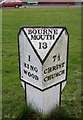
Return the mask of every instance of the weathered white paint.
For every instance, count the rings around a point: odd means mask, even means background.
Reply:
[[[66,33],[65,30],[58,40],[56,44],[50,53],[48,58],[46,60],[43,66],[43,70],[47,69],[53,66],[55,66],[56,68],[56,66],[61,64],[64,63],[63,65],[64,67],[59,68],[55,70],[53,70],[53,71],[46,74],[43,74],[44,78],[48,76],[53,75],[58,72],[61,71],[65,70],[64,71],[64,74],[61,75],[57,77],[53,77],[55,78],[48,81],[47,79],[47,82],[44,82],[43,80],[43,84],[44,88],[48,87],[54,84],[57,84],[58,82],[62,82],[61,81],[66,79],[66,69],[67,61],[66,63],[67,59],[67,44],[68,40],[67,42],[68,38],[67,34],[64,33]],[[57,55],[56,58],[55,63],[53,60],[53,56],[54,56]],[[58,54],[60,54],[60,59],[58,62],[58,57],[57,59]]]
[[[54,29],[55,30],[56,34],[55,32],[56,36],[55,34],[55,40],[52,40],[53,36],[50,41],[50,37],[49,35],[49,40],[47,41],[46,36],[44,40],[40,39],[38,43],[38,40],[34,40],[34,39],[31,40],[31,35],[34,35],[32,32],[32,34],[28,34],[29,29],[33,30],[33,27],[32,29],[30,28],[24,28],[24,30],[25,30],[27,34],[29,39],[30,39],[33,45],[37,51],[40,56],[42,60],[44,59],[48,52],[51,48],[54,43],[58,37],[62,30],[62,28],[58,28],[58,30],[58,32],[56,31],[57,29],[55,28],[50,28],[48,29],[52,30],[52,33]],[[39,45],[40,41],[43,45],[43,41],[44,42],[48,43],[47,42],[49,43],[46,45],[49,46],[45,49],[39,49]],[[41,31],[41,29],[46,29],[44,28],[35,28],[36,31],[39,30]],[[39,35],[37,34],[39,33],[35,34],[36,35]],[[52,34],[48,34],[50,35]],[[46,35],[46,34],[45,33],[45,35]],[[43,36],[43,38],[44,38],[44,37]]]
[[[20,54],[21,70],[21,79],[25,80],[25,81],[38,87],[42,89],[46,88],[54,84],[58,84],[56,83],[63,81],[61,80],[65,80],[66,76],[66,69],[67,53],[67,41],[68,37],[65,31],[65,29],[63,33],[64,34],[62,34],[54,47],[50,53],[49,54],[49,58],[48,56],[46,60],[43,65],[42,67],[42,65],[36,54],[30,44],[23,32],[22,30],[21,33],[19,37],[20,41],[19,40],[20,48]],[[56,34],[55,36],[56,36],[54,40],[40,40],[42,39],[38,40],[33,40],[31,41],[34,47],[38,53],[41,59],[43,60],[46,56],[49,51],[53,45],[57,38],[60,34],[62,29],[60,29],[59,28],[57,36]],[[63,70],[64,70],[64,74],[51,80],[46,80],[47,82],[44,81],[44,77],[45,78],[50,75],[54,74],[62,70]],[[57,65],[60,66],[60,64],[61,64],[64,63],[64,66],[55,70],[54,70],[50,72],[47,71],[46,75],[45,73],[44,75],[44,70],[45,72],[47,68],[48,69],[54,66],[57,67]],[[47,49],[38,49],[38,43],[41,42],[41,43],[44,42],[44,41],[48,43],[48,45]],[[34,77],[34,79],[28,75],[29,73],[33,74],[33,75],[38,77],[38,79],[37,81]],[[37,73],[35,70],[31,70],[30,66],[32,66],[36,68],[37,69]],[[54,63],[54,60],[53,56],[55,56],[56,54],[56,59]],[[28,57],[30,54],[30,61],[28,61]],[[60,55],[60,59],[58,62],[58,55]],[[24,66],[25,62],[27,66],[28,64],[28,68]],[[27,31],[27,30],[25,30],[25,31],[28,36]],[[25,75],[24,69],[27,73]],[[31,39],[29,35],[28,37],[30,39]],[[40,29],[42,29],[41,27]],[[52,41],[52,45],[51,43]]]
[[[26,91],[26,93],[27,103],[31,105],[34,109],[38,109],[40,112],[47,113],[51,111],[52,109],[58,105],[59,105],[60,96],[60,92],[62,91],[66,84],[66,79],[67,73],[66,68],[67,70],[67,58],[68,40],[68,33],[67,33],[65,28],[57,27],[25,27],[23,28],[22,28],[19,34],[19,43],[20,61],[20,77],[24,82],[21,82],[23,86]],[[43,38],[37,39],[37,36],[41,36],[42,34]],[[62,88],[60,88],[60,85],[62,81],[64,81],[62,84]],[[48,35],[52,36],[51,39],[47,37]],[[25,88],[25,84],[23,83],[26,82],[26,90]],[[35,35],[36,37],[31,37]],[[37,31],[41,31],[41,33],[39,32]],[[44,37],[45,35],[45,39],[43,39]],[[44,42],[46,44],[43,44]],[[44,30],[45,28],[45,32]],[[42,46],[43,45],[43,48]]]
[[[29,82],[29,83],[34,85],[40,88],[43,88],[42,81],[42,65],[40,61],[37,56],[33,50],[33,49],[27,39],[23,32],[21,30],[21,33],[19,37],[20,41],[19,40],[20,48],[20,52],[21,50],[20,55],[20,59],[21,65],[20,63],[21,67],[21,79],[22,79],[27,82]],[[36,72],[33,70],[28,69],[24,67],[24,63],[26,63],[32,66],[33,66],[37,67],[38,71],[39,72]],[[26,74],[24,74],[24,70],[25,70],[31,73],[32,74],[33,74],[39,77],[39,80],[36,80],[31,77],[30,77]],[[31,57],[31,61],[28,61],[28,55],[32,56]]]
[[[34,87],[27,85],[27,104],[31,106],[33,106],[31,107],[39,111],[40,112],[44,113],[45,114],[49,113],[50,111],[58,106],[59,106],[59,102],[60,92],[60,84],[58,85],[55,87],[55,86],[43,92],[39,90],[34,88]]]

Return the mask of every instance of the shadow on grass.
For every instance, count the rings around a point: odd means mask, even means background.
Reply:
[[[33,110],[31,107],[27,107],[27,105],[23,107],[22,112],[16,120],[80,120],[82,119],[77,119],[73,117],[67,112],[65,108],[62,107],[58,107],[52,111],[51,112],[49,115],[43,115],[43,114],[38,112],[38,111]]]

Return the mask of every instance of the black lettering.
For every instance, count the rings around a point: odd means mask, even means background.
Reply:
[[[45,42],[43,43],[42,44],[42,48],[45,49],[47,48],[47,43]]]
[[[35,75],[35,80],[39,80],[38,76]]]
[[[32,30],[30,28],[28,31],[28,34],[32,34]]]
[[[58,77],[59,75],[59,73],[55,73],[54,76],[54,77]]]
[[[36,35],[31,35],[31,40],[36,40]]]
[[[28,61],[30,61],[30,55],[28,55]]]
[[[24,68],[25,66],[28,70],[29,68],[29,64],[25,63],[24,64]]]
[[[64,67],[65,63],[66,62],[62,62],[64,63],[56,64],[56,66],[49,67],[44,70],[44,74],[46,74],[57,70]]]
[[[27,75],[27,71],[25,70],[23,70],[25,75],[26,73]]]
[[[49,35],[58,34],[58,29],[50,29],[52,28],[48,29],[47,28],[39,29],[41,28],[37,29],[33,28],[34,29],[29,29],[28,32],[28,34],[32,34],[36,35],[40,34],[38,35]]]
[[[62,65],[63,68],[65,63],[65,62],[63,62]]]
[[[27,77],[30,77],[36,80],[39,80],[38,76],[32,73],[25,70],[22,70],[25,72],[23,73],[29,76]],[[22,77],[23,77],[23,76],[22,75]]]
[[[34,73],[33,75],[32,73],[31,75],[34,80],[35,76]]]
[[[53,62],[57,61],[55,60],[60,61],[60,54],[56,55],[54,55],[53,58]]]
[[[58,61],[60,61],[60,55],[59,53],[57,57]]]
[[[28,76],[36,80],[39,80],[38,76],[33,74],[33,73],[28,72]]]
[[[41,42],[39,42],[39,49],[43,48],[42,47]]]
[[[44,78],[44,82],[47,82],[48,80],[48,76]]]
[[[46,68],[44,71],[44,74],[48,73],[48,70]]]
[[[33,29],[33,34],[37,34],[37,30],[35,29]]]
[[[50,38],[48,34],[47,36],[47,40],[50,40]]]
[[[30,70],[33,71],[38,72],[38,68],[32,65],[28,64],[24,62],[24,67],[25,67]]]
[[[31,73],[29,71],[28,74],[29,78],[31,75]]]
[[[41,35],[41,37],[40,37],[43,41],[45,39],[45,35]]]
[[[59,64],[58,67],[61,68],[62,66],[62,64]]]
[[[58,34],[58,29],[54,29],[54,34]]]
[[[52,67],[49,67],[48,69],[48,73],[50,73],[52,71]]]
[[[41,39],[41,35],[36,35],[36,39],[39,40]]]
[[[61,73],[61,75],[65,73],[65,70],[62,70]]]
[[[29,69],[29,64],[27,64],[27,69]]]
[[[30,65],[30,70],[34,70],[34,66]]]
[[[47,34],[47,29],[43,29],[43,34]]]
[[[39,42],[39,49],[46,49],[48,47],[46,42],[41,43],[43,42]]]
[[[34,67],[34,71],[37,72],[38,72],[38,71],[37,67]]]
[[[58,69],[58,65],[54,66],[52,68],[53,72],[54,71]]]
[[[56,56],[58,55],[54,55],[53,58],[53,62],[57,61],[56,60]]]
[[[24,61],[24,67],[26,67],[26,63]]]
[[[42,29],[38,29],[38,34],[42,34]]]
[[[62,70],[58,72],[51,75],[47,76],[44,78],[44,82],[50,81],[51,80],[64,74],[65,72],[65,70]]]
[[[50,40],[54,40],[55,35],[54,37],[54,35],[50,35]]]
[[[48,29],[48,34],[52,34],[53,30],[52,29]]]

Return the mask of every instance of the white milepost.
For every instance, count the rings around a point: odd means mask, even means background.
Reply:
[[[19,59],[20,75],[21,82],[25,90],[25,95],[27,103],[28,104],[32,106],[35,109],[39,110],[40,112],[47,113],[60,104],[61,100],[61,92],[66,84],[67,79],[67,75],[68,57],[68,40],[69,38],[68,33],[65,27],[51,27],[47,26],[35,27],[30,27],[26,26],[28,27],[21,27],[21,28],[18,35],[19,55]]]

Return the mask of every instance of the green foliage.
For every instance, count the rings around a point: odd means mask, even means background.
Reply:
[[[45,116],[40,113],[37,111],[36,111],[29,106],[27,107],[28,106],[23,106],[23,107],[22,111],[17,119],[18,120],[43,120],[43,117],[45,117]],[[44,119],[47,120],[45,118]]]
[[[24,118],[27,115],[30,119],[31,120],[32,116],[36,120],[56,120],[56,118],[59,120],[63,120],[66,116],[66,120],[71,116],[72,119],[77,117],[77,119],[81,117],[81,106],[80,104],[81,100],[80,96],[81,90],[81,44],[81,25],[80,27],[81,21],[81,12],[80,8],[72,8],[68,7],[70,8],[37,8],[30,9],[32,8],[24,9],[3,9],[3,15],[2,13],[3,18],[2,29],[2,58],[3,56],[2,63],[3,67],[2,69],[3,75],[2,73],[2,78],[3,92],[2,90],[3,96],[3,118],[17,118],[20,120]],[[32,26],[37,26],[41,25],[45,26],[49,25],[50,26],[65,26],[67,29],[69,33],[69,58],[68,63],[69,61],[68,68],[68,81],[66,86],[63,92],[62,93],[62,105],[61,103],[62,108],[57,109],[53,111],[50,115],[46,117],[28,107],[26,109],[25,105],[26,106],[24,98],[24,91],[21,85],[19,78],[19,72],[18,53],[18,46],[17,35],[20,27],[23,26],[27,26],[25,25]]]

